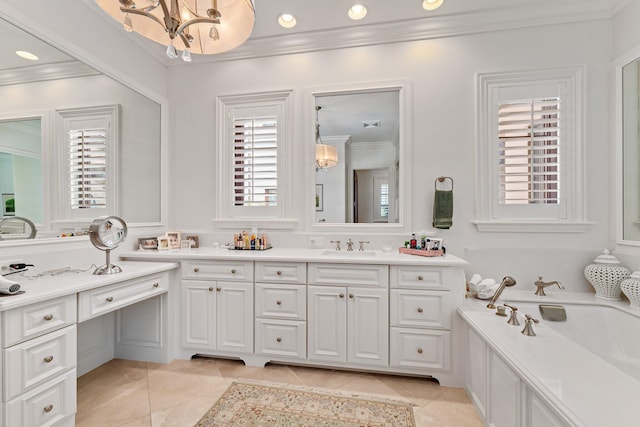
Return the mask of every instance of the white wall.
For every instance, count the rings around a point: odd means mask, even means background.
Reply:
[[[203,232],[211,230],[216,201],[215,135],[214,104],[216,95],[282,89],[294,89],[295,158],[303,158],[304,136],[311,134],[303,128],[305,115],[301,108],[305,88],[354,82],[408,79],[412,82],[412,127],[407,134],[413,150],[412,179],[414,184],[410,202],[414,231],[429,229],[432,220],[433,180],[440,175],[452,176],[455,181],[454,228],[440,231],[450,252],[470,259],[469,270],[496,277],[508,273],[530,287],[538,274],[552,280],[562,280],[569,288],[586,289],[581,270],[608,242],[609,209],[607,205],[609,174],[607,163],[601,160],[608,158],[608,70],[611,48],[611,29],[608,21],[593,22],[485,33],[475,35],[248,60],[170,68],[170,98],[173,110],[173,160],[172,205],[179,208],[173,209],[174,227]],[[585,233],[565,234],[479,233],[471,222],[474,218],[474,73],[522,70],[578,64],[586,67],[586,113],[584,128],[586,155],[588,219],[595,224]],[[293,233],[273,233],[272,242],[278,245],[306,245],[308,225],[304,223],[304,197],[295,197],[296,208],[301,222]],[[381,235],[367,236],[374,246],[383,243],[400,245],[407,236]],[[304,194],[304,164],[298,161],[294,168],[295,194]],[[511,258],[502,258],[501,253],[514,254],[527,263],[514,265]],[[228,232],[221,231],[211,237],[216,240],[229,241]],[[355,237],[355,232],[334,237]]]

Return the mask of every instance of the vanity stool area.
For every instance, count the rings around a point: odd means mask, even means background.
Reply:
[[[262,251],[238,251],[202,247],[188,250],[124,252],[120,254],[123,259],[180,262],[180,290],[172,296],[180,300],[171,302],[178,314],[179,341],[176,356],[185,360],[197,355],[242,359],[249,366],[264,366],[267,362],[411,375],[437,378],[442,385],[462,387],[464,383],[463,342],[459,332],[462,326],[455,310],[463,304],[465,291],[464,260],[451,255],[429,258],[382,251],[348,252],[278,248]]]
[[[0,407],[0,427],[52,425],[72,427],[75,423],[76,401],[76,378],[114,357],[167,363],[170,359],[170,346],[167,332],[168,300],[172,271],[179,266],[174,263],[120,262],[123,273],[98,276],[89,272],[48,275],[33,279],[21,279],[23,294],[0,298],[0,327],[2,331],[0,361],[2,372],[2,403]],[[108,316],[114,316],[111,322],[99,322]]]

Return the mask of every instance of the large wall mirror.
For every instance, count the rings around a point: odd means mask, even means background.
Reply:
[[[629,242],[640,242],[640,98],[640,59],[636,59],[622,67],[622,147],[622,169],[623,173],[622,186],[622,240]]]
[[[73,109],[88,109],[113,105],[118,106],[117,128],[112,130],[118,134],[118,149],[114,159],[117,178],[117,210],[107,213],[123,217],[131,225],[160,225],[162,221],[161,118],[161,104],[75,59],[8,22],[0,18],[0,33],[5,41],[0,48],[2,59],[0,68],[0,189],[3,199],[3,210],[0,216],[16,216],[28,218],[37,225],[39,237],[51,237],[68,226],[79,227],[65,216],[61,207],[65,202],[57,197],[67,183],[60,179],[60,172],[69,167],[65,162],[64,145],[59,142],[65,135],[59,124],[59,111]],[[29,60],[15,55],[17,50],[29,51],[39,56],[38,60]]]
[[[344,224],[355,224],[398,225],[401,221],[404,164],[401,155],[403,149],[404,129],[403,112],[404,88],[399,85],[349,90],[314,92],[316,136],[314,140],[315,144],[334,146],[336,160],[328,162],[316,158],[315,186],[316,192],[315,223],[331,225]],[[317,156],[326,151],[316,149]]]

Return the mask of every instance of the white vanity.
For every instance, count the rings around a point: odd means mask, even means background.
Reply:
[[[5,427],[47,425],[73,426],[76,412],[76,379],[81,363],[92,364],[78,356],[78,348],[91,348],[78,333],[84,323],[115,312],[116,322],[115,356],[140,360],[169,361],[170,349],[167,333],[167,299],[165,295],[170,289],[171,271],[179,266],[174,263],[121,262],[123,273],[96,277],[91,272],[48,275],[33,279],[19,278],[24,294],[0,298],[0,328],[2,332],[0,359],[2,374],[2,403],[0,407],[0,425]],[[139,322],[143,317],[147,322]]]
[[[179,312],[179,347],[175,353],[185,360],[195,354],[239,358],[249,365],[262,366],[268,362],[286,363],[436,377],[443,385],[462,386],[464,377],[460,318],[454,312],[463,303],[465,291],[464,260],[451,255],[429,258],[389,252],[369,251],[365,253],[276,248],[265,251],[238,251],[208,248],[185,250],[128,252],[120,255],[126,259],[181,262],[180,303],[173,303]]]

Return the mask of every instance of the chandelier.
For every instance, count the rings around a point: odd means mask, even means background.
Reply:
[[[122,24],[126,31],[138,33],[167,47],[166,53],[169,58],[177,58],[178,50],[182,50],[182,59],[191,62],[191,53],[202,54],[217,54],[233,49],[245,42],[252,32],[255,20],[255,12],[252,0],[96,0],[97,4],[108,14]]]
[[[316,114],[316,124],[315,128],[316,150],[316,170],[323,170],[337,165],[338,161],[338,154],[335,146],[324,144],[320,136],[318,116],[318,112],[323,107],[319,106],[315,106]]]

